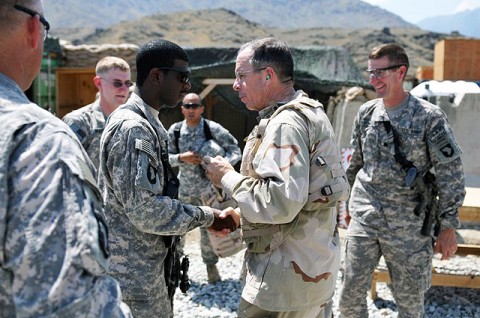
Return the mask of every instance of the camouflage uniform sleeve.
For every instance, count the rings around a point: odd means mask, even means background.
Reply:
[[[231,165],[234,165],[241,160],[241,151],[239,147],[236,139],[229,131],[219,124],[217,122],[218,128],[218,132],[214,133],[215,138],[219,144],[225,151],[225,158],[229,161]]]
[[[147,233],[161,235],[182,235],[199,226],[209,226],[213,221],[213,213],[210,207],[198,207],[186,204],[179,201],[163,195],[163,166],[158,157],[149,156],[136,148],[136,142],[140,140],[151,141],[156,140],[156,136],[150,134],[147,128],[137,126],[132,128],[120,128],[106,147],[107,159],[106,163],[115,195],[130,220],[138,230]]]
[[[441,221],[441,228],[456,228],[459,226],[458,209],[462,206],[465,195],[465,183],[462,162],[460,157],[462,152],[455,138],[446,116],[441,110],[437,110],[432,113],[432,119],[428,128],[427,135],[427,139],[429,154],[435,172],[437,185],[439,196],[439,214]]]
[[[258,178],[242,175],[234,171],[230,171],[221,179],[222,187],[237,201],[243,217],[253,223],[278,224],[287,223],[293,220],[307,201],[309,180],[309,157],[307,127],[282,122],[282,113],[275,118],[279,120],[268,124],[264,138],[253,161],[253,167]]]
[[[176,147],[175,143],[174,128],[176,124],[174,124],[169,128],[168,133],[168,144],[169,162],[172,167],[176,167],[180,165],[181,164],[180,157],[179,159],[180,155],[179,149]]]
[[[349,165],[346,171],[347,178],[350,185],[352,187],[358,172],[363,166],[363,159],[361,138],[360,115],[360,111],[356,116],[353,125],[351,141],[351,145],[354,150],[352,155],[350,161]]]
[[[82,146],[86,149],[88,145],[86,143],[90,128],[90,124],[87,117],[82,116],[83,114],[74,111],[65,115],[62,119],[70,128],[75,134],[78,138],[82,144]]]
[[[34,125],[17,132],[15,143],[19,145],[11,157],[11,206],[6,239],[6,262],[3,268],[11,273],[11,293],[15,308],[14,316],[21,317],[45,316],[52,317],[131,317],[130,309],[121,301],[121,293],[118,283],[112,278],[105,275],[108,264],[107,226],[103,218],[102,204],[92,171],[93,166],[88,162],[84,161],[87,157],[77,142],[68,133],[39,128]]]

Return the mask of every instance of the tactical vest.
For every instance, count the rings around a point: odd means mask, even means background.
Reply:
[[[292,109],[303,115],[308,125],[309,151],[310,155],[308,200],[302,211],[308,211],[336,207],[338,201],[344,201],[348,199],[350,188],[341,161],[339,149],[332,138],[325,139],[324,131],[329,130],[333,134],[331,126],[323,123],[328,120],[323,110],[323,105],[303,94],[277,109],[269,118],[261,120],[258,126],[254,128],[249,137],[241,167],[241,173],[259,179],[253,168],[253,160],[263,139],[268,123],[281,112],[287,109]],[[291,223],[277,225],[254,223],[250,223],[244,219],[242,225],[243,237],[247,245],[248,250],[255,253],[265,253],[274,249],[284,242],[287,237],[294,231],[298,221],[298,215]],[[317,108],[321,108],[322,117],[318,113]]]

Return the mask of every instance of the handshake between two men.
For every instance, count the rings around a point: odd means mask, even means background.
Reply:
[[[240,213],[231,207],[229,207],[223,210],[213,209],[214,215],[214,222],[208,229],[218,236],[225,236],[234,231],[240,226]],[[221,188],[221,178],[229,171],[234,170],[233,166],[224,158],[220,156],[213,158],[208,156],[204,156],[201,164],[205,171],[206,175],[214,186]]]

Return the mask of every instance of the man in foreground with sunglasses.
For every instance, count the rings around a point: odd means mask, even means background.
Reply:
[[[111,230],[109,238],[112,256],[109,273],[119,280],[125,301],[131,308],[135,318],[172,317],[173,294],[176,288],[173,273],[177,273],[177,267],[171,256],[176,257],[176,236],[182,235],[199,226],[225,226],[225,221],[218,218],[220,211],[204,206],[200,207],[182,203],[177,199],[178,181],[168,161],[168,135],[158,116],[161,109],[167,107],[175,107],[183,98],[191,87],[189,79],[188,57],[185,51],[176,44],[166,40],[153,40],[141,46],[136,57],[137,77],[137,87],[126,103],[115,110],[109,117],[101,139],[99,182],[105,202],[105,213]]]
[[[102,202],[94,175],[95,169],[87,154],[70,128],[55,116],[28,100],[23,92],[29,88],[40,70],[45,36],[50,26],[44,16],[42,2],[37,0],[1,0],[0,5],[0,32],[2,36],[0,43],[0,255],[0,317],[132,317],[129,308],[123,303],[118,282],[106,275],[110,252],[108,246],[108,231],[103,215]]]
[[[202,197],[212,186],[200,164],[204,155],[214,156],[219,155],[225,158],[234,166],[241,158],[241,151],[235,138],[223,127],[218,123],[202,118],[204,110],[200,96],[194,93],[190,93],[184,97],[181,108],[185,120],[172,124],[168,131],[169,137],[169,161],[173,167],[179,167],[178,177],[180,182],[179,199],[183,202],[195,205],[202,205]],[[208,283],[215,283],[221,279],[216,265],[219,257],[214,253],[206,228],[200,228],[201,239],[200,243],[202,258],[207,267]],[[180,243],[183,247],[184,238]]]
[[[370,288],[372,274],[382,254],[386,262],[390,275],[399,318],[424,317],[424,295],[431,283],[433,253],[441,253],[441,260],[447,259],[455,253],[457,247],[455,229],[459,226],[458,209],[462,204],[465,194],[461,152],[445,113],[438,107],[422,99],[417,98],[404,91],[403,84],[409,65],[407,54],[403,48],[395,44],[385,44],[371,49],[367,70],[370,82],[379,98],[368,102],[361,106],[355,120],[352,135],[352,146],[354,150],[346,175],[352,188],[349,204],[350,223],[347,231],[344,270],[344,283],[340,298],[339,308],[343,318],[352,317],[362,318],[368,317],[366,293]],[[435,235],[437,239],[433,246],[432,239]]]
[[[97,169],[99,167],[100,139],[105,126],[106,119],[118,106],[126,102],[129,96],[129,90],[132,85],[131,78],[130,67],[126,61],[120,58],[111,56],[107,56],[99,60],[96,66],[96,75],[93,79],[94,85],[98,88],[99,96],[94,102],[79,109],[73,111],[65,115],[62,120],[75,132],[91,159]]]

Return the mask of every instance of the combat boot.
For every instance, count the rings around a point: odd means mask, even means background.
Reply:
[[[208,283],[212,284],[217,282],[221,280],[218,270],[215,264],[211,265],[207,265],[207,269]]]

